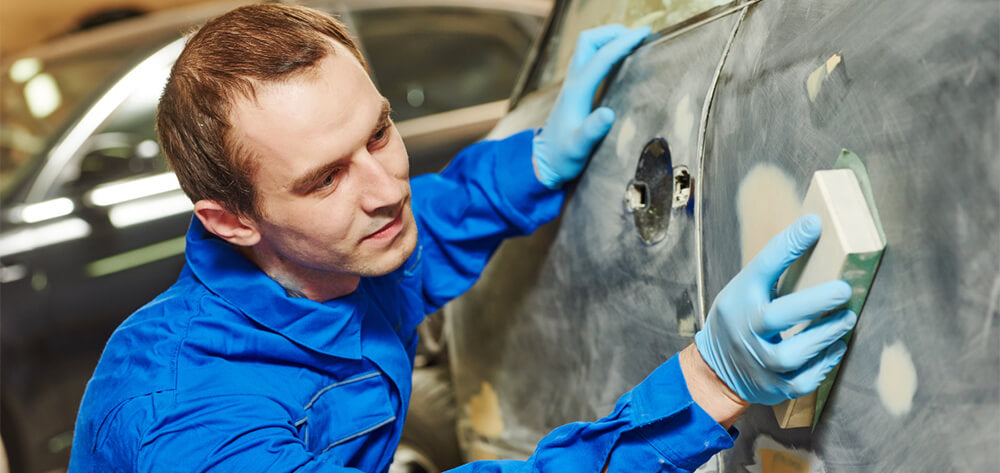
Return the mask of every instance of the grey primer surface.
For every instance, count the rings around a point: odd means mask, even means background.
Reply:
[[[1000,34],[1000,6],[994,1],[937,2],[904,0],[869,2],[840,0],[817,2],[763,1],[750,9],[727,58],[710,115],[705,162],[703,233],[706,295],[710,301],[740,267],[739,221],[733,192],[756,164],[766,161],[791,176],[801,200],[814,170],[831,168],[842,147],[856,152],[866,164],[889,243],[826,413],[817,429],[777,430],[770,408],[753,408],[738,425],[743,434],[736,450],[725,454],[727,471],[742,471],[741,465],[753,463],[752,443],[760,434],[817,454],[828,472],[871,471],[997,471],[1000,440],[1000,347],[998,341],[1000,166],[997,143],[998,49]],[[898,343],[907,347],[916,370],[917,386],[909,412],[894,416],[884,407],[876,388],[883,349]],[[808,76],[837,52],[843,60],[811,101],[806,86]]]
[[[684,33],[646,45],[624,62],[603,102],[616,111],[618,119],[569,197],[562,217],[530,237],[509,241],[500,248],[476,287],[448,308],[452,361],[459,405],[465,408],[460,424],[464,447],[507,457],[526,457],[539,439],[559,424],[605,416],[619,396],[692,340],[715,296],[742,265],[746,215],[740,217],[739,191],[752,170],[765,164],[786,178],[795,201],[802,199],[813,171],[831,168],[841,149],[855,151],[866,164],[889,243],[827,410],[816,429],[779,430],[770,407],[753,406],[737,425],[741,432],[735,448],[724,453],[718,468],[726,472],[760,471],[760,448],[790,451],[810,461],[810,471],[994,471],[1000,463],[1000,347],[998,341],[1000,318],[1000,166],[997,116],[1000,8],[995,1],[916,2],[911,0],[794,2],[765,0]],[[696,206],[673,213],[666,238],[655,245],[643,245],[622,200],[644,144],[656,136],[668,140],[674,164],[688,166],[695,180]],[[910,408],[893,411],[879,395],[879,378],[900,373],[880,372],[887,347],[904,347],[914,367],[915,390]],[[548,89],[526,97],[495,131],[496,136],[542,123],[557,91]],[[470,428],[470,399],[481,394],[485,382],[496,391],[503,432],[486,434]],[[749,195],[751,203],[766,210],[768,196]],[[813,75],[828,63],[834,66],[829,74]]]

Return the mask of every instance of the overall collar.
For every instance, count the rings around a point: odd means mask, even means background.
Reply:
[[[284,288],[260,270],[256,265],[227,243],[206,230],[197,217],[193,217],[186,239],[186,260],[194,275],[211,291],[254,321],[302,345],[325,354],[350,359],[361,359],[361,320],[368,307],[368,300],[363,294],[363,283],[354,293],[322,303],[305,298],[291,297]]]

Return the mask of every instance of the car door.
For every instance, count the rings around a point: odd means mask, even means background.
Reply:
[[[1000,440],[992,421],[1000,415],[998,330],[1000,326],[1000,244],[1000,165],[997,140],[998,49],[994,40],[1000,24],[1000,11],[988,2],[783,2],[768,0],[724,3],[672,2],[604,2],[575,0],[557,3],[557,16],[523,94],[495,131],[498,135],[541,123],[553,101],[576,33],[582,28],[614,20],[634,25],[652,22],[658,34],[623,62],[599,102],[616,110],[617,121],[570,192],[562,217],[529,238],[505,242],[471,292],[448,307],[458,403],[465,408],[460,434],[474,456],[524,457],[553,426],[577,420],[591,420],[607,412],[614,399],[692,339],[715,297],[766,240],[795,218],[813,171],[833,168],[843,149],[856,153],[865,165],[888,238],[888,247],[828,404],[816,428],[780,429],[770,406],[752,406],[736,426],[741,430],[736,446],[703,468],[707,471],[986,471],[1000,461],[993,446]],[[692,179],[691,210],[672,209],[664,238],[646,243],[634,211],[652,203],[637,174],[646,144],[663,138],[671,161],[659,160],[664,170],[685,165]],[[681,11],[697,12],[678,24],[664,20]]]
[[[825,410],[815,428],[780,429],[771,407],[753,406],[738,424],[742,434],[735,448],[724,455],[725,472],[786,460],[801,470],[836,472],[861,471],[984,471],[997,468],[1000,434],[994,423],[1000,416],[1000,238],[1000,146],[997,142],[1000,56],[995,38],[1000,28],[1000,11],[995,3],[972,1],[947,2],[895,0],[871,3],[848,0],[817,2],[763,2],[746,7],[725,60],[706,129],[705,182],[702,191],[704,289],[709,302],[770,234],[794,218],[814,171],[833,168],[844,149],[855,154],[865,166],[888,244]]]

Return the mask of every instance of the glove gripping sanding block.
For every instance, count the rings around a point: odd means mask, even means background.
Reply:
[[[803,212],[815,214],[821,218],[823,227],[821,237],[812,249],[792,264],[779,283],[778,294],[782,295],[808,288],[830,280],[841,279],[850,284],[853,290],[851,298],[844,307],[860,314],[886,245],[877,212],[870,200],[870,188],[867,194],[863,191],[855,170],[849,169],[815,171],[802,205]],[[833,369],[817,391],[798,399],[790,400],[773,407],[780,428],[810,427],[817,423],[839,367]],[[781,334],[785,338],[805,328],[805,324]],[[861,166],[862,179],[868,179]],[[849,341],[850,333],[844,336],[845,342]]]

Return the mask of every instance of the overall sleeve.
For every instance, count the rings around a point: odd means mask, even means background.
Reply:
[[[105,427],[109,432],[97,447],[98,457],[92,472],[121,471],[157,473],[228,472],[294,472],[363,473],[357,469],[345,467],[335,455],[312,454],[295,434],[295,426],[287,421],[287,416],[277,404],[261,396],[237,396],[229,395],[196,399],[165,408],[152,395],[134,399],[108,419]],[[138,435],[123,435],[122,429],[132,428],[135,418],[159,418]]]
[[[607,463],[609,472],[692,472],[718,451],[732,447],[737,431],[728,432],[705,412],[692,400],[685,383],[678,359],[676,355],[655,371],[634,389],[621,397],[610,415],[595,422],[567,424],[554,430],[540,441],[533,455],[526,461],[503,460],[474,462],[449,471],[457,473],[495,473],[562,472],[599,473]]]
[[[532,163],[532,129],[501,140],[485,141],[471,145],[458,154],[445,170],[438,174],[423,175],[411,179],[413,211],[420,235],[418,247],[407,266],[418,268],[426,314],[432,312],[467,290],[476,281],[491,255],[505,238],[529,234],[558,215],[563,202],[564,191],[548,189],[537,180]]]
[[[180,403],[158,401],[156,396],[145,396],[134,399],[117,409],[106,419],[94,448],[97,457],[90,468],[71,468],[71,471],[138,471],[156,473],[219,471],[261,472],[265,471],[358,473],[362,471],[348,467],[332,451],[315,454],[307,449],[282,407],[266,397],[250,395],[227,395],[193,399]],[[608,472],[691,472],[720,450],[733,446],[733,437],[696,405],[686,389],[676,355],[656,370],[634,389],[621,397],[610,415],[595,422],[567,424],[554,430],[540,441],[533,455],[526,461],[506,460],[473,462],[452,470],[456,473],[486,472],[493,473],[560,473],[564,472],[597,473],[608,463]],[[133,436],[125,431],[137,425],[148,425]],[[156,418],[150,423],[135,421]]]

